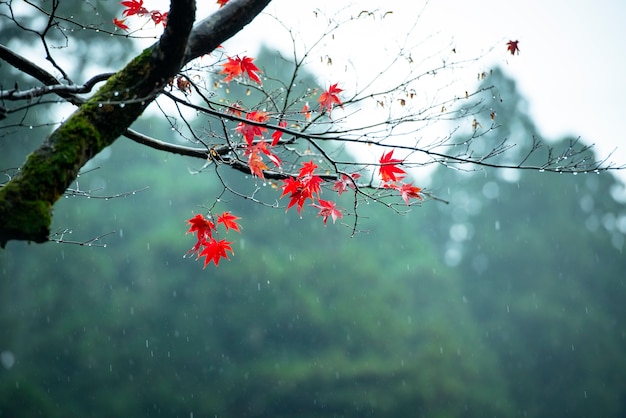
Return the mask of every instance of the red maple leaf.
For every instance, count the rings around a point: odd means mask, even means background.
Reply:
[[[268,168],[261,156],[258,152],[250,152],[248,160],[248,165],[253,175],[263,179],[265,178],[262,170],[267,170]]]
[[[318,166],[311,160],[309,162],[305,162],[303,163],[298,176],[300,178],[313,175],[313,174],[315,170]]]
[[[220,8],[224,7],[229,1],[230,0],[217,0],[217,4],[219,4]]]
[[[147,9],[143,7],[143,0],[128,0],[120,2],[120,4],[128,8],[122,12],[122,15],[126,17],[134,15],[143,15],[149,13]]]
[[[400,192],[402,198],[408,206],[410,204],[409,199],[414,198],[421,200],[423,199],[420,193],[422,189],[416,186],[411,183],[405,184],[403,182],[402,186],[396,186],[392,187]]]
[[[159,11],[155,10],[150,12],[150,16],[153,21],[155,25],[162,23],[165,28],[167,22],[168,12],[162,13]]]
[[[266,142],[261,140],[261,141],[257,143],[254,147],[257,151],[261,152],[267,156],[274,164],[276,167],[280,168],[282,162],[278,156],[274,154],[267,148],[267,144]]]
[[[258,75],[259,69],[253,62],[253,58],[245,56],[241,58],[237,55],[235,58],[227,57],[227,61],[221,65],[224,67],[220,74],[227,74],[223,81],[228,82],[232,80],[233,78],[241,75],[245,72],[248,76],[251,79],[261,85],[262,83]]]
[[[265,154],[274,164],[276,167],[280,168],[282,162],[278,156],[274,154],[267,148],[267,143],[262,140],[253,145],[249,143],[244,152],[244,155],[248,156],[248,165],[253,175],[254,175],[260,178],[264,178],[263,170],[267,170],[268,168],[262,158],[261,154]]]
[[[121,19],[113,18],[113,21],[114,25],[123,30],[129,31],[129,27],[125,24],[125,19]]]
[[[403,178],[406,173],[403,169],[397,167],[397,164],[401,164],[403,162],[398,159],[393,159],[392,157],[394,150],[392,150],[387,153],[382,156],[379,161],[380,165],[379,170],[383,183],[384,182],[396,181]]]
[[[240,122],[235,130],[243,135],[248,145],[252,145],[255,137],[258,136],[262,138],[263,132],[267,132],[267,128],[253,125],[242,122]],[[262,123],[266,122],[269,118],[266,112],[253,111],[246,114],[246,119],[256,122]]]
[[[282,137],[283,132],[278,130],[274,130],[276,131],[272,134],[272,141],[271,145],[274,146],[279,142],[281,137]],[[287,126],[287,122],[283,120],[284,121],[280,121],[279,126],[283,128]]]
[[[354,182],[356,180],[361,176],[357,173],[354,173],[349,176],[342,174],[341,179],[337,180],[332,188],[340,195],[347,190],[348,187],[353,188],[355,187]]]
[[[281,198],[290,193],[290,201],[287,207],[287,211],[296,204],[297,208],[298,214],[301,214],[302,207],[307,199],[312,199],[312,193],[304,183],[300,180],[289,177],[283,181],[283,193],[281,196]]]
[[[243,70],[241,69],[239,57],[234,58],[227,57],[227,61],[221,65],[224,67],[220,74],[227,74],[223,81],[228,82],[232,80],[235,77],[239,76]]]
[[[187,233],[192,233],[196,232],[199,240],[202,240],[212,236],[212,232],[215,228],[215,224],[211,220],[207,219],[201,214],[196,214],[193,218],[189,219],[187,223],[191,225]]]
[[[259,84],[262,85],[261,79],[259,78],[258,74],[260,71],[258,67],[252,62],[253,58],[248,57],[244,56],[240,62],[240,66],[243,72],[247,73],[248,77]]]
[[[336,218],[342,218],[343,214],[336,206],[335,202],[319,199],[319,205],[315,204],[310,205],[319,209],[318,216],[322,216],[324,225],[326,225],[328,217],[330,216],[335,224]]]
[[[510,55],[515,55],[516,51],[519,56],[519,50],[520,52],[518,45],[519,41],[518,40],[514,41],[511,40],[507,42],[507,50],[512,54]]]
[[[320,194],[320,185],[323,180],[318,176],[314,175],[314,171],[317,165],[311,161],[307,162],[308,163],[303,163],[303,167],[301,168],[299,173],[298,178],[302,184],[307,190],[311,197],[315,194]]]
[[[329,87],[329,89],[321,94],[318,100],[320,104],[322,111],[326,110],[330,114],[334,105],[338,105],[342,108],[342,103],[337,94],[343,91],[343,90],[337,87],[338,82]]]
[[[226,231],[232,229],[241,233],[239,224],[236,221],[242,218],[236,216],[232,214],[227,210],[217,217],[217,223],[220,224],[220,223],[225,227]]]
[[[231,246],[232,242],[229,242],[224,239],[218,241],[212,238],[203,243],[204,249],[199,253],[198,258],[205,257],[204,268],[212,261],[217,267],[222,257],[229,260],[228,253],[235,254]]]
[[[314,174],[315,169],[318,167],[311,159],[311,161],[303,163],[298,175],[297,178],[290,177],[284,180],[283,191],[281,198],[290,193],[290,201],[287,207],[287,211],[296,204],[299,215],[306,200],[309,199],[313,200],[315,195],[319,195],[320,191],[320,185],[323,181],[322,178]]]

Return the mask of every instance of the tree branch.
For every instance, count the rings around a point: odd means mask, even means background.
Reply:
[[[231,38],[245,26],[249,23],[269,4],[271,0],[232,0],[218,11],[194,25],[188,41],[187,48],[184,59],[185,64],[200,56],[211,52],[226,40]]]
[[[195,16],[195,0],[172,0],[167,27],[159,41],[132,60],[126,67],[108,79],[104,86],[77,110],[46,140],[42,146],[30,155],[21,169],[0,191],[0,247],[4,247],[9,240],[15,239],[42,242],[47,241],[50,233],[52,206],[75,179],[81,167],[100,151],[113,143],[160,93],[169,80],[189,61],[199,55],[209,52],[234,34],[253,19],[270,0],[236,0],[199,24],[194,30],[192,48],[187,47]],[[5,48],[0,51],[17,68],[32,72],[39,79],[50,85],[59,84],[57,79],[39,71],[34,67]],[[65,91],[61,95],[71,95]]]
[[[47,85],[43,87],[36,87],[26,90],[13,89],[0,91],[0,99],[14,101],[31,99],[49,94],[56,94],[68,100],[77,105],[83,102],[83,100],[72,95],[89,93],[97,83],[107,80],[110,77],[116,73],[104,73],[102,74],[98,74],[87,81],[82,85],[69,85],[61,84]]]

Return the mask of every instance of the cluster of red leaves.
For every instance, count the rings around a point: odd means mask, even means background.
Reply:
[[[210,219],[205,218],[202,214],[197,214],[187,222],[191,225],[187,233],[195,233],[197,237],[197,243],[187,252],[197,254],[197,260],[205,256],[204,269],[211,261],[217,266],[222,258],[229,259],[228,253],[235,254],[231,247],[232,243],[223,239],[219,240],[216,238],[217,234],[217,227],[221,224],[227,232],[230,229],[240,232],[240,227],[237,222],[240,218],[227,211],[217,216],[217,222],[215,223]]]
[[[168,12],[162,12],[155,10],[150,11],[143,6],[143,0],[126,0],[119,3],[127,8],[122,12],[122,16],[126,18],[135,15],[142,17],[149,16],[155,25],[162,24],[165,26],[167,22]],[[125,19],[120,19],[114,18],[113,21],[114,25],[123,30],[129,31],[129,27],[125,23]]]
[[[390,188],[399,191],[402,198],[408,206],[410,203],[409,199],[416,198],[422,201],[421,190],[422,189],[410,183],[398,182],[405,177],[406,173],[402,168],[398,167],[402,162],[402,160],[393,158],[393,149],[387,153],[384,153],[379,160],[379,172],[385,188]]]
[[[270,119],[267,112],[253,111],[246,114],[246,119],[257,124],[252,124],[240,122],[235,130],[244,137],[246,144],[244,155],[248,157],[248,165],[252,174],[260,178],[264,178],[263,171],[268,169],[263,159],[263,154],[279,169],[282,162],[278,156],[271,151],[264,139],[263,134],[267,132],[267,128],[258,124],[265,123]],[[283,133],[277,130],[272,135],[272,141],[269,147],[273,147],[277,145]],[[241,110],[237,107],[230,106],[229,111],[241,117]],[[280,127],[286,127],[286,121],[279,122]],[[260,138],[255,141],[256,137]]]
[[[244,74],[247,74],[250,79],[256,82],[260,85],[262,85],[261,78],[257,75],[260,71],[258,67],[253,62],[253,58],[245,56],[241,58],[237,55],[235,58],[227,57],[227,62],[221,65],[224,67],[220,74],[225,74],[224,82],[230,82],[234,78]]]
[[[338,218],[342,218],[343,214],[333,201],[320,199],[319,196],[321,191],[320,186],[323,181],[323,179],[315,174],[315,170],[318,166],[313,161],[309,161],[302,164],[298,174],[295,178],[291,176],[283,181],[283,191],[282,197],[289,195],[290,200],[287,208],[287,212],[291,207],[296,206],[299,216],[307,199],[312,201],[311,206],[319,209],[318,216],[322,216],[325,226],[329,217],[331,217],[334,223]]]
[[[519,56],[519,50],[520,52],[518,45],[519,41],[518,40],[514,41],[511,40],[507,42],[507,51],[508,51],[512,54],[510,55],[515,55],[516,51]]]
[[[228,105],[227,113],[242,117],[245,113],[245,121],[241,120],[235,129],[243,138],[245,146],[243,153],[251,173],[256,177],[264,178],[264,171],[268,169],[265,158],[281,169],[282,160],[271,150],[279,144],[283,133],[283,129],[275,128],[270,141],[266,140],[270,115],[266,112],[256,110],[247,112],[238,104]],[[321,198],[321,186],[324,181],[315,171],[318,167],[312,160],[303,163],[297,174],[288,176],[283,182],[281,198],[289,197],[286,212],[294,206],[300,216],[306,203],[318,210],[317,216],[322,217],[325,226],[329,218],[334,222],[343,217],[343,212],[334,201]],[[226,212],[217,218],[217,223],[198,215],[188,221],[191,226],[187,233],[196,233],[198,238],[197,244],[188,252],[197,254],[199,258],[205,257],[204,267],[212,262],[217,266],[222,257],[228,259],[228,253],[233,253],[230,241],[215,238],[218,224],[222,224],[227,231],[231,229],[240,231],[236,222],[238,218]],[[396,190],[408,206],[411,198],[422,200],[421,188],[415,186],[411,183],[402,182],[407,173],[400,167],[404,161],[393,157],[393,150],[383,154],[379,160],[379,171],[384,188]],[[227,62],[223,64],[222,74],[226,75],[223,81],[228,82],[243,75],[260,84],[259,69],[253,62],[253,58],[236,56],[235,58],[227,57]],[[321,112],[330,114],[334,106],[344,106],[338,95],[343,91],[336,82],[318,97]],[[340,178],[334,181],[333,189],[339,196],[349,189],[356,190],[360,174],[354,173],[349,175],[342,173]],[[311,119],[311,111],[307,102],[302,109],[301,113],[307,121]],[[287,121],[280,119],[278,124],[279,128],[286,128]],[[223,6],[228,0],[218,3]]]

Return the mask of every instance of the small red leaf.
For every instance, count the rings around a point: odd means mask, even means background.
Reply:
[[[227,232],[230,228],[240,233],[240,227],[236,221],[242,218],[232,215],[228,210],[217,217],[217,223],[224,225]]]
[[[113,18],[113,21],[114,25],[123,30],[129,31],[129,27],[125,24],[125,19],[121,19]]]
[[[387,153],[382,156],[379,161],[380,165],[379,170],[383,183],[384,182],[396,181],[401,179],[405,176],[406,172],[402,169],[396,166],[402,163],[402,160],[392,158],[394,150],[392,150]]]
[[[335,202],[319,199],[319,205],[315,204],[311,205],[319,209],[318,216],[322,216],[324,225],[326,225],[328,217],[330,216],[335,224],[337,218],[342,218],[343,216],[342,212],[336,206]]]
[[[337,94],[343,91],[343,90],[337,87],[338,82],[329,87],[329,89],[321,94],[318,100],[322,109],[322,111],[325,110],[330,114],[334,105],[338,105],[342,108],[342,103]]]
[[[511,40],[507,42],[507,50],[512,54],[510,55],[515,55],[516,51],[519,56],[519,50],[520,52],[518,45],[519,41],[518,40],[514,41]]]

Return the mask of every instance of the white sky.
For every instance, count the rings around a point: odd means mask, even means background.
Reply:
[[[427,53],[432,53],[452,43],[460,54],[475,57],[495,47],[479,64],[485,68],[496,65],[503,67],[517,82],[521,93],[528,100],[530,116],[544,137],[555,140],[566,135],[581,136],[585,142],[596,144],[596,151],[602,158],[615,150],[611,160],[617,164],[626,164],[626,144],[623,138],[624,130],[619,122],[626,108],[626,60],[621,43],[626,37],[626,0],[604,0],[593,2],[586,0],[532,0],[518,1],[496,0],[432,0],[426,6],[415,35],[425,37],[430,36]],[[424,5],[424,1],[390,0],[383,2],[371,0],[320,0],[313,2],[289,0],[273,0],[267,11],[303,33],[320,31],[320,19],[314,20],[312,10],[317,7],[333,17],[337,9],[378,11],[380,15],[387,11],[394,11],[384,19],[389,22],[382,30],[374,32],[370,27],[353,25],[349,46],[334,52],[333,62],[340,62],[339,55],[360,56],[371,63],[385,46],[405,37],[407,31]],[[257,43],[262,41],[288,52],[292,45],[284,31],[276,30],[277,22],[266,17],[258,19],[228,43],[228,48],[236,54],[235,47],[254,52]],[[217,7],[212,0],[198,0],[200,18]],[[519,40],[520,54],[513,57],[506,52],[507,40]],[[146,0],[146,5],[155,6],[162,0]],[[335,77],[328,73],[329,83]],[[626,180],[626,173],[622,173],[621,178]]]

